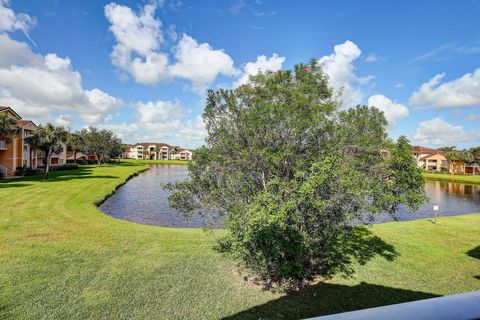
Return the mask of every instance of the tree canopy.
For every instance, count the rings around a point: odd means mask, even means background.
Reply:
[[[411,154],[408,142],[404,136],[394,143],[387,137],[385,117],[379,109],[363,106],[342,110],[326,75],[314,59],[309,65],[299,64],[292,70],[262,73],[251,77],[248,83],[234,90],[209,91],[203,116],[208,134],[205,146],[197,149],[195,158],[189,165],[189,179],[166,186],[174,192],[169,199],[169,205],[186,215],[199,211],[204,214],[223,217],[230,234],[221,242],[225,249],[242,259],[249,271],[266,284],[284,287],[295,287],[318,276],[327,275],[335,271],[335,244],[349,233],[351,222],[357,220],[368,222],[378,212],[394,212],[399,205],[404,204],[413,209],[425,201],[422,175]]]
[[[2,137],[7,143],[11,142],[15,135],[17,135],[19,128],[17,124],[16,119],[10,117],[5,114],[0,114],[0,137]]]
[[[95,155],[98,163],[102,163],[110,159],[120,156],[122,152],[122,142],[120,138],[116,136],[112,131],[104,129],[100,129],[93,127],[89,127],[88,130],[83,130],[79,132],[82,142],[81,149],[86,153],[91,153]]]

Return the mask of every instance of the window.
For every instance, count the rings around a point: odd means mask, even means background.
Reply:
[[[26,168],[27,164],[27,160],[23,160],[23,166],[25,166]]]
[[[25,151],[23,152],[28,152],[28,147],[25,143],[23,150]]]
[[[65,162],[65,160],[64,159],[60,159],[59,162],[62,166]]]

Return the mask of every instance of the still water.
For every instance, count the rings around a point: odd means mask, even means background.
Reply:
[[[187,221],[182,217],[177,215],[174,210],[169,207],[167,199],[170,193],[161,188],[159,184],[185,179],[187,175],[187,168],[183,165],[152,165],[149,170],[130,180],[118,190],[100,206],[100,210],[109,215],[121,219],[144,224],[168,227],[191,227],[195,228],[202,227],[203,218],[197,215],[192,217]],[[444,216],[457,215],[469,213],[480,212],[480,186],[438,181],[427,181],[425,188],[430,200],[428,204],[423,205],[415,212],[409,212],[405,209],[401,209],[395,214],[395,219],[401,221],[429,218],[433,216],[433,205],[439,205],[438,216]],[[392,216],[385,214],[376,217],[375,224],[394,220]]]

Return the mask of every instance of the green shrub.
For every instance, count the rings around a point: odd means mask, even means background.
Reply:
[[[15,175],[18,176],[32,176],[37,174],[42,170],[34,169],[29,167],[23,166],[18,166],[16,169]]]
[[[55,170],[60,171],[77,170],[79,169],[79,165],[75,163],[69,163],[61,165],[53,168],[55,168]]]
[[[50,171],[62,171],[77,170],[79,169],[79,165],[75,163],[69,163],[65,164],[56,166],[52,166],[50,169]]]
[[[15,171],[15,175],[18,176],[24,176],[25,174],[26,168],[27,170],[26,166],[17,166]]]

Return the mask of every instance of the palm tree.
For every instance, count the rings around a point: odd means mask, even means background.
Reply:
[[[158,160],[159,156],[160,148],[159,149],[158,145],[155,145],[153,149],[154,154],[155,152],[155,156],[154,160]]]
[[[48,181],[48,176],[50,168],[50,163],[51,157],[53,152],[59,152],[61,147],[61,142],[66,141],[68,133],[62,126],[55,126],[50,123],[45,124],[47,125],[39,125],[37,129],[33,135],[26,138],[27,143],[29,143],[31,147],[38,149],[45,152],[45,164],[44,179]]]
[[[6,143],[10,143],[17,134],[19,129],[16,119],[9,117],[8,116],[4,114],[0,114],[0,135],[4,138]]]

